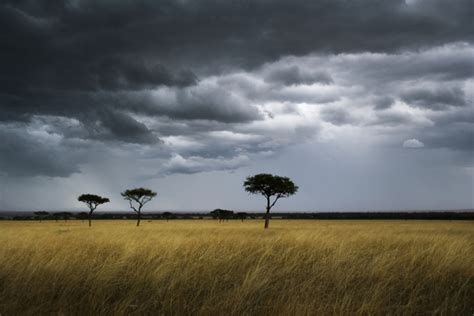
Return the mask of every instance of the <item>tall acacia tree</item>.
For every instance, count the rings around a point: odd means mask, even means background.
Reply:
[[[141,210],[143,206],[154,198],[158,194],[149,189],[143,188],[136,188],[134,189],[130,189],[123,192],[121,194],[124,199],[129,201],[130,206],[137,215],[137,226],[139,226],[141,218]]]
[[[263,195],[266,199],[267,203],[266,207],[265,220],[264,228],[267,229],[269,225],[270,213],[271,209],[280,198],[286,198],[296,193],[298,188],[288,177],[284,177],[268,174],[258,174],[247,178],[243,185],[246,191],[255,194],[259,194]]]
[[[89,228],[91,225],[91,220],[92,214],[99,205],[110,202],[111,201],[107,198],[92,194],[83,194],[78,197],[78,201],[84,203],[88,206],[89,210],[88,216]]]

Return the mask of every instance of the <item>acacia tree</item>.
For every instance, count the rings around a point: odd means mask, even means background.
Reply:
[[[57,223],[60,218],[61,214],[62,213],[56,213],[58,212],[52,214],[52,215],[56,222]]]
[[[141,210],[143,206],[154,198],[158,194],[149,189],[143,188],[136,188],[134,189],[130,189],[123,192],[121,194],[124,199],[129,201],[130,206],[137,215],[137,226],[139,226],[141,218]]]
[[[240,219],[242,222],[246,219],[247,219],[248,214],[245,212],[239,212],[235,214],[236,218]]]
[[[243,185],[246,191],[253,194],[259,194],[263,195],[266,199],[267,203],[266,207],[265,220],[264,228],[267,229],[269,225],[270,211],[271,209],[280,198],[286,198],[296,193],[298,188],[288,177],[284,177],[268,174],[258,174],[247,178]]]
[[[35,214],[38,218],[41,224],[43,218],[44,218],[49,215],[49,212],[45,211],[36,211],[38,212],[34,212],[34,216]]]
[[[85,203],[88,206],[89,210],[88,216],[89,228],[91,225],[91,220],[92,214],[99,205],[110,202],[111,201],[107,198],[92,194],[83,194],[78,197],[78,201]]]
[[[78,219],[82,220],[83,223],[85,219],[88,219],[88,213],[86,212],[81,212],[77,214],[76,217]]]
[[[64,220],[66,223],[68,219],[69,219],[72,214],[69,212],[57,212],[59,213],[54,213],[53,216],[55,217],[56,221],[57,222],[59,218],[65,219]]]
[[[226,210],[222,209],[218,208],[220,209],[216,209],[210,212],[210,215],[215,219],[219,219],[219,222],[223,221],[227,221],[234,216],[234,212],[230,210]]]
[[[162,214],[162,218],[166,219],[167,223],[169,220],[170,219],[171,219],[175,216],[170,212],[163,212]]]

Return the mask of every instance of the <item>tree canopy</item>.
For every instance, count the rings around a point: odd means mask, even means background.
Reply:
[[[110,202],[109,198],[99,196],[94,194],[83,194],[78,197],[78,201],[82,202],[87,204],[90,209],[95,210],[97,207],[99,205]]]
[[[168,212],[163,212],[161,216],[162,216],[162,218],[166,219],[167,222],[168,220],[173,218],[174,216],[174,214],[170,212],[166,211]]]
[[[45,211],[37,211],[33,213],[35,214],[33,215],[35,215],[39,218],[40,222],[41,222],[43,218],[49,215],[49,212]]]
[[[63,218],[66,221],[71,217],[72,213],[68,212],[55,212],[57,213],[53,213],[54,218],[55,216],[56,222],[59,218]]]
[[[226,221],[230,219],[234,216],[234,211],[230,210],[226,210],[218,208],[210,212],[210,214],[214,219],[218,218],[219,220],[219,222],[224,221]]]
[[[279,198],[285,198],[296,193],[298,188],[288,177],[284,177],[267,174],[256,174],[258,175],[248,177],[244,183],[245,191],[255,194],[261,194],[267,197],[271,197],[275,195]]]
[[[136,188],[134,189],[129,189],[121,193],[122,197],[127,200],[131,202],[133,202],[132,201],[137,203],[139,208],[147,203],[154,197],[158,194],[157,193],[152,191],[152,190],[144,188]],[[130,203],[131,208],[135,211],[138,212],[137,208],[134,207],[132,203]]]

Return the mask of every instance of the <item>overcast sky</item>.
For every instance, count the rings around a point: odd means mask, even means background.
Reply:
[[[108,196],[112,201],[101,210],[127,210],[127,204],[119,197],[122,190],[142,185],[159,192],[147,210],[210,210],[218,207],[239,210],[263,210],[263,198],[246,194],[241,187],[245,177],[262,171],[290,177],[301,188],[297,195],[278,203],[274,211],[434,209],[473,208],[474,142],[474,6],[472,0],[395,0],[391,1],[303,0],[166,0],[162,1],[76,0],[1,1],[0,10],[0,210],[82,209],[76,197],[83,192]]]

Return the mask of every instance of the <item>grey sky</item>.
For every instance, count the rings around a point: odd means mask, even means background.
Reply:
[[[469,0],[353,1],[326,0],[320,1],[78,1],[4,1],[0,6],[1,45],[0,62],[0,209],[13,210],[80,208],[76,196],[86,192],[107,195],[112,201],[102,209],[127,210],[118,192],[133,186],[149,186],[158,192],[158,198],[150,203],[150,209],[205,210],[216,208],[259,210],[263,201],[243,192],[242,183],[246,176],[260,172],[270,172],[291,177],[300,187],[298,194],[276,206],[280,211],[473,208],[474,143],[474,40],[473,5]]]

